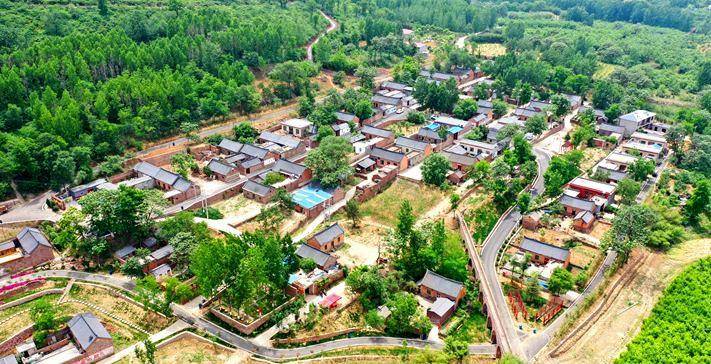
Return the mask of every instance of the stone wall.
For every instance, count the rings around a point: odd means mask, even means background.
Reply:
[[[294,297],[268,313],[258,318],[249,324],[245,324],[238,321],[226,314],[221,312],[213,307],[210,307],[210,312],[222,321],[246,335],[250,334],[260,327],[270,319],[272,315],[284,309],[288,305],[292,303],[298,299],[298,296]]]
[[[36,299],[46,295],[55,294],[63,294],[63,288],[56,288],[54,289],[50,289],[38,292],[21,298],[11,302],[5,303],[7,304],[0,305],[0,311],[11,308]]]
[[[20,331],[1,343],[0,344],[0,357],[1,357],[14,351],[15,347],[30,338],[34,332],[33,325],[30,325]]]

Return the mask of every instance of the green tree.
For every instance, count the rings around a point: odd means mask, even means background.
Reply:
[[[346,286],[351,292],[359,294],[358,298],[365,309],[370,310],[374,309],[386,302],[391,293],[397,291],[397,281],[390,275],[383,277],[380,273],[378,267],[374,266],[358,266],[349,273],[346,279]]]
[[[465,357],[469,355],[468,342],[460,340],[454,336],[448,336],[445,340],[445,344],[444,351],[453,358],[459,363],[461,363]]]
[[[233,127],[233,133],[235,140],[241,143],[253,143],[256,138],[259,134],[259,133],[250,123],[246,122],[242,122]]]
[[[350,199],[345,205],[344,210],[346,215],[352,222],[353,227],[357,227],[358,223],[361,219],[361,214],[358,202],[354,199]]]
[[[547,122],[543,115],[538,114],[526,120],[524,128],[527,133],[532,133],[536,135],[540,135],[546,130],[547,126]]]
[[[478,108],[477,102],[472,99],[464,99],[457,102],[456,106],[454,107],[453,112],[454,116],[460,119],[468,120],[475,116],[477,112]]]
[[[655,166],[654,162],[648,159],[644,158],[638,158],[636,161],[629,165],[628,169],[628,173],[632,179],[636,181],[641,182],[646,180],[648,176],[654,172]]]
[[[560,156],[556,156],[551,159],[549,166],[544,175],[545,186],[547,195],[552,196],[558,195],[562,193],[562,187],[580,173],[579,165],[582,158],[582,153],[578,151],[573,151]]]
[[[489,162],[485,160],[481,160],[474,164],[470,173],[471,178],[476,182],[478,182],[486,178],[490,175],[491,171],[491,166]]]
[[[555,268],[548,282],[548,288],[551,294],[556,295],[556,296],[566,292],[574,287],[574,280],[572,274],[568,271],[564,269],[559,267],[560,268]]]
[[[631,204],[635,202],[637,196],[641,190],[641,184],[629,178],[626,178],[618,182],[617,190],[617,194],[621,196],[621,203],[627,205]]]
[[[695,187],[694,191],[684,207],[684,215],[689,224],[693,225],[698,224],[702,216],[711,217],[711,182],[707,179],[702,179]]]
[[[565,96],[561,95],[554,95],[551,99],[551,103],[553,107],[553,113],[556,117],[560,118],[566,114],[570,111],[570,105],[571,107],[569,100]]]
[[[306,158],[305,164],[314,171],[314,178],[326,187],[334,187],[340,184],[352,175],[353,170],[349,163],[348,156],[352,151],[352,146],[346,139],[334,136],[329,136],[322,140],[317,148],[310,151]]]
[[[134,353],[137,359],[143,364],[156,364],[155,354],[157,350],[155,345],[150,338],[146,338],[143,342],[143,349],[141,346],[137,345],[134,350]]]
[[[424,113],[417,111],[413,111],[407,114],[407,122],[411,123],[415,125],[420,125],[425,123],[426,119],[426,117]]]
[[[121,267],[121,272],[126,275],[137,278],[143,277],[144,274],[143,269],[143,265],[139,258],[135,257],[129,257],[126,261]]]
[[[108,11],[107,0],[98,0],[98,7],[99,13],[101,16],[105,16],[108,15]]]
[[[429,320],[425,317],[420,309],[417,300],[413,294],[405,292],[397,292],[388,300],[387,305],[391,312],[390,316],[386,320],[386,325],[388,333],[397,336],[417,334],[422,334],[428,332],[432,325]]]
[[[492,112],[495,118],[499,118],[505,114],[506,114],[508,108],[507,104],[503,101],[498,99],[494,99],[492,103]]]
[[[200,169],[194,157],[190,154],[184,153],[179,153],[171,156],[171,165],[174,171],[179,174],[184,178],[188,178],[188,175],[192,172],[196,172]]]
[[[436,186],[442,186],[446,180],[447,173],[450,168],[450,164],[447,158],[443,154],[435,153],[426,157],[422,165],[422,176],[425,183]]]
[[[401,62],[395,65],[392,70],[392,74],[395,81],[409,85],[413,85],[419,76],[419,73],[421,69],[421,66],[419,62],[416,58],[407,56]]]
[[[651,232],[650,227],[655,225],[657,221],[657,215],[648,206],[642,205],[628,205],[619,209],[614,218],[611,229],[607,231],[603,237],[601,245],[603,249],[610,249],[618,253],[622,262],[626,262],[632,249],[637,246],[646,243]]]
[[[530,206],[531,202],[531,197],[530,193],[526,192],[520,194],[517,201],[517,204],[521,213],[525,213],[529,211]]]
[[[360,66],[355,72],[355,76],[358,77],[358,85],[362,88],[367,90],[371,90],[375,87],[374,80],[377,73],[377,69],[373,67]]]

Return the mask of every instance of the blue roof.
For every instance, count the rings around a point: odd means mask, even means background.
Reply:
[[[290,273],[288,280],[288,284],[290,284],[298,280],[300,275],[293,273],[291,275]]]
[[[453,126],[449,128],[448,131],[451,134],[455,134],[463,130],[463,127]]]
[[[293,201],[304,208],[310,209],[326,201],[332,197],[332,194],[322,189],[310,186],[305,187],[296,191],[292,193]]]
[[[439,125],[435,123],[432,123],[428,125],[427,124],[426,128],[434,131],[438,130],[439,126]]]

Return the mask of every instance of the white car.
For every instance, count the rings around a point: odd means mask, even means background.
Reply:
[[[396,112],[398,114],[402,114],[404,111],[404,109],[402,108],[398,108]]]

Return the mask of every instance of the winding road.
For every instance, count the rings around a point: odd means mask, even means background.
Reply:
[[[329,25],[325,31],[320,33],[320,34],[307,44],[306,50],[307,54],[307,60],[313,62],[313,54],[312,50],[314,45],[319,42],[322,37],[331,32],[335,30],[339,25],[337,21],[333,18],[322,11],[318,10],[321,15],[329,21]]]

